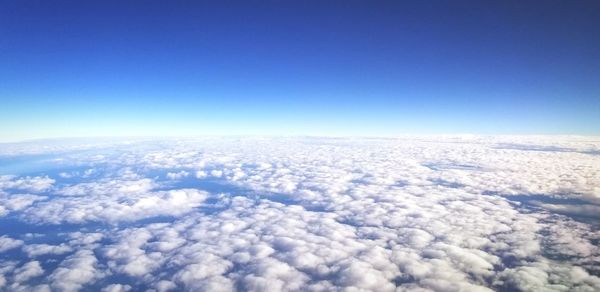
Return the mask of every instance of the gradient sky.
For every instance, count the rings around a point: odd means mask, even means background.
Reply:
[[[495,134],[600,134],[600,1],[291,1],[60,1],[0,0],[0,142],[36,138],[85,136],[242,134],[289,135],[381,135],[459,133]]]

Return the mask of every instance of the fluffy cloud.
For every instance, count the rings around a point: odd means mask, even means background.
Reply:
[[[180,189],[164,191],[150,191],[155,185],[149,178],[139,180],[108,180],[104,182],[79,184],[67,187],[58,192],[64,197],[57,197],[52,200],[38,203],[35,208],[30,208],[24,211],[22,215],[30,222],[52,224],[68,223],[103,222],[116,223],[122,221],[130,221],[159,216],[177,216],[189,212],[194,208],[200,206],[204,200],[208,197],[208,193],[194,189]]]
[[[124,292],[129,291],[133,288],[129,285],[115,284],[111,284],[102,289],[102,292]]]
[[[59,245],[39,244],[30,244],[32,245],[27,245],[23,247],[23,251],[31,258],[37,257],[43,255],[51,254],[54,255],[58,255],[70,252],[72,251],[72,248],[68,245],[63,244]]]
[[[177,180],[188,176],[189,174],[189,172],[185,171],[181,170],[183,171],[175,172],[168,172],[166,176],[170,179],[175,180]]]
[[[46,176],[28,177],[18,178],[13,175],[0,175],[0,190],[5,189],[10,189],[25,190],[35,192],[42,192],[52,187],[56,180],[50,178]]]
[[[12,212],[22,210],[30,206],[34,203],[38,201],[42,201],[47,199],[47,197],[43,196],[27,194],[14,194],[10,195],[8,194],[4,194],[0,192],[0,217],[5,216]]]
[[[22,245],[23,245],[23,241],[21,240],[11,238],[4,235],[5,236],[0,236],[0,253],[16,248]]]
[[[66,258],[52,273],[48,278],[51,287],[61,291],[76,291],[81,289],[85,285],[95,281],[103,276],[102,272],[98,271],[97,266],[98,261],[93,252],[89,250],[81,250],[76,253]]]
[[[62,171],[63,175],[7,176],[0,179],[0,212],[26,226],[23,232],[0,237],[0,252],[5,251],[8,256],[0,260],[0,285],[27,290],[38,289],[124,291],[134,290],[249,291],[393,291],[588,290],[600,290],[600,255],[597,210],[600,205],[599,155],[600,141],[592,137],[492,137],[458,136],[454,137],[407,137],[395,139],[259,138],[236,139],[220,138],[104,144],[90,148],[100,152],[72,153],[63,147],[69,161],[87,171]],[[36,260],[22,264],[24,255]]]
[[[43,269],[38,261],[30,261],[14,271],[14,281],[19,283],[24,282],[32,278],[40,276],[44,274],[44,270]]]

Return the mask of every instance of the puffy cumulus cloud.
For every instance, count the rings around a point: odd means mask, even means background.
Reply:
[[[55,236],[0,236],[0,251],[8,251],[0,261],[0,286],[26,289],[127,291],[131,290],[182,291],[479,291],[502,290],[544,291],[600,291],[600,236],[596,212],[600,204],[599,139],[592,137],[508,137],[449,136],[445,137],[405,137],[389,139],[282,138],[216,138],[107,144],[103,153],[71,154],[67,157],[91,172],[89,176],[69,171],[42,191],[18,186],[36,178],[12,176],[1,178],[0,211],[21,222],[50,229],[65,226],[68,231],[47,233]],[[35,259],[23,264],[23,254]]]
[[[0,175],[0,190],[7,189],[11,189],[24,190],[34,192],[42,192],[47,190],[52,187],[56,180],[50,178],[46,176],[42,176],[30,177],[29,176],[20,178],[13,175]]]
[[[198,170],[197,172],[196,170],[195,177],[201,179],[207,177],[208,174],[204,171],[202,170]]]
[[[101,240],[104,238],[104,234],[99,232],[86,232],[86,233],[77,231],[79,232],[75,232],[68,234],[69,240],[69,245],[74,246],[87,246],[91,245],[96,244]]]
[[[48,278],[50,282],[50,287],[57,290],[64,291],[78,291],[83,287],[103,277],[103,273],[97,269],[98,261],[93,252],[89,250],[84,249],[66,258],[52,273]]]
[[[168,172],[166,176],[170,179],[174,180],[178,180],[186,177],[189,176],[190,173],[186,171],[182,170],[183,171],[175,172]]]
[[[593,225],[571,220],[566,220],[561,216],[556,215],[544,218],[544,228],[540,231],[544,236],[542,243],[544,253],[548,258],[553,259],[560,263],[562,259],[569,259],[570,264],[583,268],[592,275],[600,275],[600,266],[598,263],[600,260],[600,246],[596,243],[600,242],[600,236],[597,225]]]
[[[79,171],[62,172],[57,175],[62,178],[72,178],[76,177],[87,178],[93,175],[98,171],[92,168],[91,168],[81,172]]]
[[[8,194],[0,192],[0,217],[5,216],[12,212],[22,210],[30,206],[38,201],[46,200],[48,198],[45,196],[34,195],[28,194]]]
[[[129,285],[117,284],[110,284],[102,289],[101,291],[104,292],[124,292],[129,291],[133,288]]]
[[[299,206],[289,206],[264,200],[257,202],[237,196],[230,201],[230,208],[216,215],[188,215],[185,220],[172,224],[155,224],[142,228],[128,229],[121,233],[118,243],[107,248],[106,256],[111,260],[113,270],[131,275],[161,274],[157,267],[168,266],[177,271],[168,281],[190,290],[213,290],[218,288],[228,291],[236,287],[248,290],[330,290],[336,287],[361,290],[395,290],[399,279],[410,279],[425,288],[438,289],[453,287],[457,290],[486,290],[485,285],[495,277],[495,267],[503,265],[499,257],[479,249],[456,246],[436,241],[433,235],[420,229],[376,230],[371,226],[363,227],[338,222],[339,218],[331,213],[309,211]],[[463,283],[449,285],[458,279]]]
[[[580,267],[564,265],[556,262],[539,261],[515,268],[506,269],[500,273],[499,278],[495,284],[506,285],[506,287],[516,288],[523,291],[571,291],[575,290],[586,291],[593,291],[600,287],[600,280],[598,277],[589,275],[585,270]]]
[[[61,189],[58,193],[65,196],[97,196],[132,195],[146,193],[156,186],[153,180],[147,178],[139,179],[107,179],[95,182],[87,183],[83,183],[67,186]]]
[[[8,195],[2,198],[2,203],[3,207],[9,210],[14,211],[18,211],[23,209],[33,204],[34,202],[47,199],[47,197],[43,196],[34,195],[26,194],[17,194],[13,195]]]
[[[62,196],[55,197],[51,200],[38,203],[34,208],[29,208],[22,213],[23,217],[30,222],[51,224],[69,223],[102,222],[114,223],[124,221],[130,221],[159,216],[177,216],[189,212],[194,208],[200,206],[207,197],[208,193],[195,189],[179,189],[164,191],[155,191],[151,190],[157,185],[150,179],[144,179],[124,180],[111,179],[103,181],[70,185],[56,192]]]
[[[320,273],[327,277],[328,271],[319,271],[319,265],[326,270],[328,261],[335,262],[349,256],[348,251],[336,252],[331,245],[343,250],[347,249],[341,243],[333,241],[323,235],[316,235],[307,231],[309,222],[304,221],[310,217],[310,222],[321,225],[323,234],[329,230],[331,235],[352,244],[352,239],[345,239],[344,234],[352,236],[350,228],[335,222],[332,218],[320,218],[321,214],[307,212],[301,207],[294,206],[290,207],[265,201],[257,205],[249,199],[238,197],[231,201],[231,209],[212,216],[187,215],[187,219],[175,224],[154,224],[143,228],[129,229],[120,234],[119,243],[107,248],[106,256],[115,262],[114,269],[130,274],[147,274],[164,265],[177,268],[171,279],[163,279],[190,290],[218,290],[229,291],[241,284],[246,290],[289,290],[306,288],[311,280],[309,272]],[[333,287],[332,283],[320,283],[325,287]],[[359,243],[354,243],[350,250],[354,250]]]
[[[26,281],[32,278],[40,276],[44,274],[44,271],[40,264],[40,262],[36,261],[32,261],[25,263],[25,264],[14,271],[14,281],[18,283],[21,283]]]
[[[7,284],[7,282],[6,275],[10,272],[15,270],[16,266],[16,262],[12,261],[0,261],[0,288],[4,288]]]
[[[22,246],[24,242],[21,240],[11,238],[5,235],[1,236],[0,237],[0,253],[16,248]]]
[[[104,253],[106,257],[110,259],[107,263],[110,267],[118,272],[126,274],[130,276],[143,276],[148,274],[160,266],[163,256],[161,252],[155,252],[147,253],[142,248],[152,236],[151,232],[144,229],[140,229],[138,230],[127,230],[123,232],[127,234],[125,239],[116,244],[110,245],[106,247]]]
[[[548,210],[553,212],[576,216],[593,217],[600,219],[600,205],[586,204],[553,204],[538,202],[531,202],[534,204]]]
[[[67,253],[73,250],[69,245],[63,244],[58,245],[40,244],[30,244],[32,245],[27,245],[23,247],[23,251],[31,258],[37,257],[43,255],[58,255]]]
[[[178,287],[173,282],[165,280],[159,280],[154,286],[155,290],[161,292],[171,291],[176,289]]]

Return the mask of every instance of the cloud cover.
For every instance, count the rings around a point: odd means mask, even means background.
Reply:
[[[75,151],[83,147],[75,144],[46,152],[66,162],[53,171],[4,176],[0,180],[0,217],[8,223],[28,226],[22,231],[8,229],[0,238],[0,289],[76,291],[84,288],[108,291],[151,290],[229,291],[236,290],[265,291],[428,291],[463,291],[518,290],[592,291],[600,289],[600,235],[595,211],[600,205],[600,139],[591,137],[496,137],[461,136],[455,137],[410,137],[391,139],[343,138],[214,138],[102,144],[86,152]],[[32,153],[43,153],[42,149],[28,145]]]

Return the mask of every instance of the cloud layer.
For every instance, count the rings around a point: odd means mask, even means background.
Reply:
[[[0,276],[0,290],[73,291],[88,289],[108,291],[152,290],[227,291],[238,290],[261,291],[488,291],[492,290],[557,291],[592,291],[600,289],[599,210],[600,206],[600,139],[592,137],[459,137],[411,137],[392,139],[279,138],[215,138],[179,140],[123,142],[79,145],[73,143],[46,148],[29,144],[16,153],[14,145],[0,150],[5,155],[43,154],[54,166],[44,170],[0,176]]]

